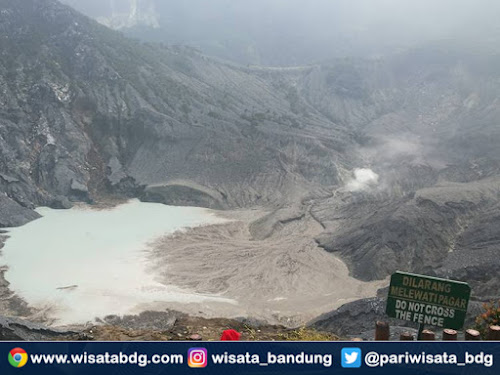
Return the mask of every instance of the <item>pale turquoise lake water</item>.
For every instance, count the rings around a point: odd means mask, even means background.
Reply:
[[[220,297],[199,295],[171,286],[166,286],[157,282],[149,267],[147,258],[148,244],[160,237],[190,227],[225,222],[211,211],[203,208],[175,207],[133,200],[112,209],[98,210],[83,206],[67,210],[55,210],[48,208],[36,209],[43,217],[24,226],[11,229],[0,259],[0,264],[9,266],[5,276],[10,283],[10,289],[35,308],[47,309],[49,316],[59,324],[83,323],[110,314],[124,314],[132,312],[140,304],[171,301],[184,303],[208,301],[233,302]],[[59,289],[74,285],[78,287],[70,289]]]

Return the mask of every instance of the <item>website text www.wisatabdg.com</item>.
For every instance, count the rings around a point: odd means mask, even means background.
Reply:
[[[115,353],[104,352],[98,354],[84,352],[80,354],[29,354],[31,364],[38,365],[122,365],[136,365],[140,367],[145,367],[149,365],[180,365],[184,364],[184,354],[155,354],[151,355],[135,352],[130,354],[121,352]]]

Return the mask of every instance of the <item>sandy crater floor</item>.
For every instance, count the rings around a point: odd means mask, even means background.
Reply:
[[[266,215],[265,211],[235,211],[222,214],[230,223],[198,227],[161,238],[153,244],[150,256],[153,271],[162,283],[174,285],[203,294],[214,294],[236,301],[235,305],[208,301],[203,303],[169,306],[196,316],[233,318],[244,316],[264,320],[270,323],[294,327],[301,325],[321,314],[337,308],[346,303],[357,299],[376,296],[376,290],[386,285],[387,281],[363,282],[349,276],[348,268],[340,259],[317,246],[314,236],[322,231],[321,226],[308,215],[278,226],[267,238],[259,240],[252,236],[249,226],[254,221]]]

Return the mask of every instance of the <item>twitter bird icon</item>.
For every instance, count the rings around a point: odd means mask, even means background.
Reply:
[[[361,361],[362,353],[360,348],[343,348],[341,352],[341,364],[343,368],[360,368],[361,366]]]

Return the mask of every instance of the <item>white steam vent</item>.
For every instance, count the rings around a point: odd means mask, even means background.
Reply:
[[[354,170],[354,178],[349,181],[346,186],[346,189],[353,192],[367,190],[377,185],[379,179],[379,175],[374,172],[370,169],[366,168],[358,168]]]

